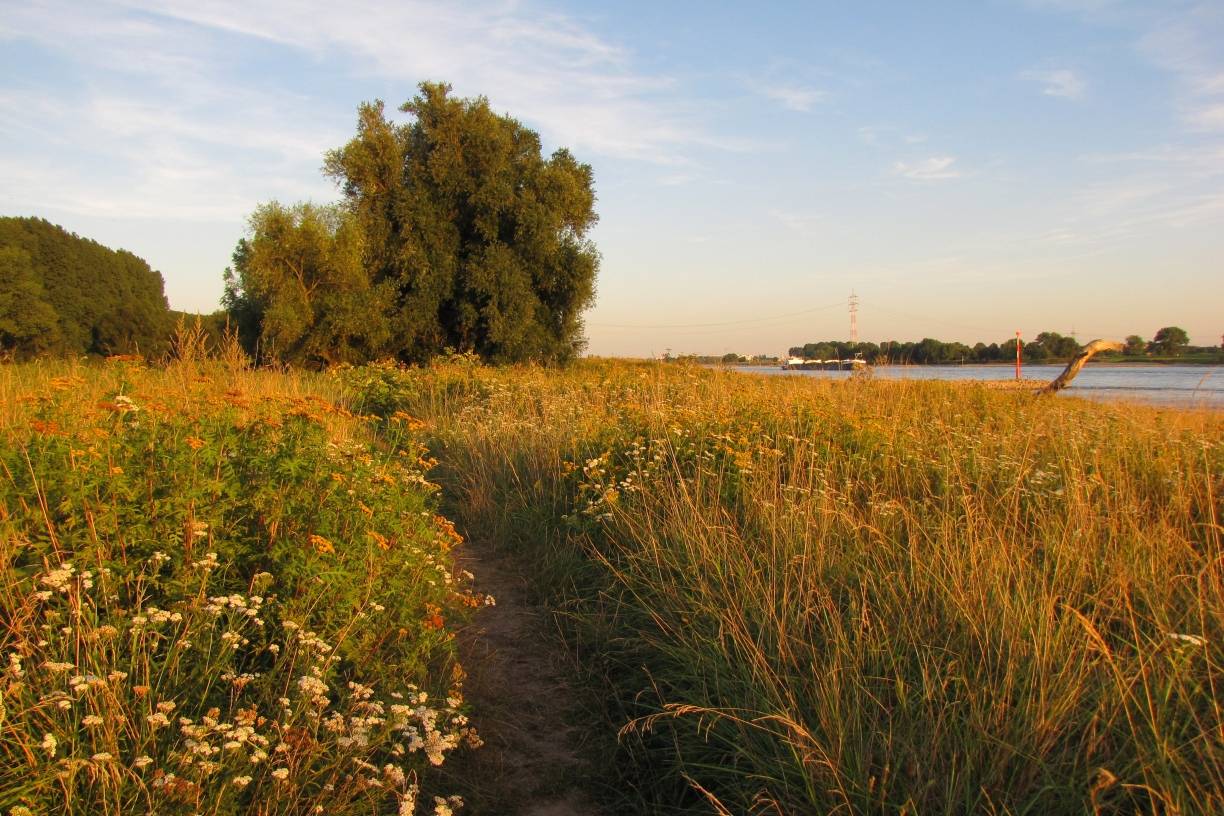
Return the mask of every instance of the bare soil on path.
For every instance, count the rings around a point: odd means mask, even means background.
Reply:
[[[464,694],[473,707],[472,722],[486,744],[463,757],[456,770],[463,774],[468,793],[464,812],[473,816],[597,816],[604,813],[589,793],[596,776],[589,760],[585,737],[590,731],[575,724],[596,719],[584,713],[581,697],[567,680],[572,673],[559,637],[551,630],[547,614],[528,601],[527,580],[520,565],[485,542],[469,541],[456,550],[458,565],[474,574],[475,590],[493,596],[496,605],[481,607],[472,623],[457,634],[461,662],[467,673]]]

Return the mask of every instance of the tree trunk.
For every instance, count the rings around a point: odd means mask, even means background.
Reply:
[[[1077,354],[1058,377],[1037,392],[1039,394],[1051,394],[1066,387],[1093,355],[1103,351],[1121,351],[1125,350],[1125,344],[1121,342],[1098,339],[1090,342]]]

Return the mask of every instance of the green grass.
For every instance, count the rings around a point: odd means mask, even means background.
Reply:
[[[1170,364],[1219,365],[1224,364],[1224,350],[1205,350],[1207,351],[1185,352],[1178,355],[1149,355],[1131,356],[1119,353],[1107,353],[1097,356],[1098,361],[1111,363],[1138,364]]]

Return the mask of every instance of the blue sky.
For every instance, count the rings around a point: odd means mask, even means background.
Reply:
[[[1181,324],[1198,344],[1218,343],[1224,328],[1224,2],[1050,0],[947,3],[819,3],[289,2],[187,0],[68,3],[0,1],[0,215],[40,215],[89,237],[140,254],[164,274],[172,307],[205,312],[217,307],[223,269],[252,209],[267,199],[333,201],[337,191],[319,172],[322,154],[352,135],[357,103],[378,97],[398,106],[424,78],[450,81],[459,95],[480,95],[594,166],[601,221],[593,235],[603,255],[597,306],[587,315],[591,353],[777,353],[802,342],[848,336],[846,296],[857,291],[861,338],[994,340],[1046,330],[1115,337]]]

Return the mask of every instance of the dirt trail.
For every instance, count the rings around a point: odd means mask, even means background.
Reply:
[[[573,723],[583,721],[582,703],[566,679],[568,673],[563,652],[544,615],[527,600],[526,580],[517,564],[479,541],[467,541],[456,553],[460,567],[474,573],[475,590],[494,596],[497,605],[478,610],[473,624],[458,632],[460,658],[468,674],[464,692],[474,708],[473,722],[486,745],[464,758],[461,769],[475,788],[463,812],[475,816],[596,816],[603,812],[586,792],[594,773],[582,756],[584,731]]]

